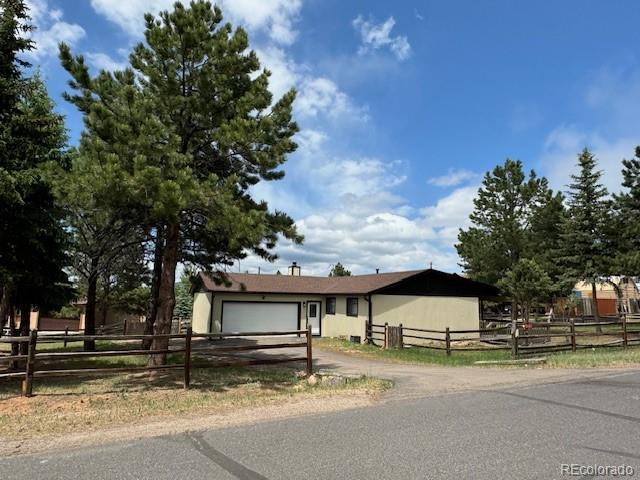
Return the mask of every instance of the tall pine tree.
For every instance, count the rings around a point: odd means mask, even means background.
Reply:
[[[474,209],[470,216],[472,225],[469,229],[460,231],[456,247],[466,274],[474,279],[496,285],[508,276],[523,259],[533,261],[552,281],[553,288],[544,290],[550,296],[560,289],[559,272],[553,265],[553,251],[558,248],[560,230],[559,221],[564,214],[562,194],[553,193],[546,178],[537,176],[533,170],[526,176],[521,162],[508,159],[486,174],[474,203]],[[512,314],[515,319],[520,301],[513,294]]]
[[[602,172],[597,169],[597,161],[593,154],[586,148],[578,156],[579,173],[571,176],[572,180],[569,186],[568,197],[568,213],[562,237],[563,248],[560,263],[565,270],[564,277],[570,282],[582,281],[591,284],[593,312],[596,322],[600,322],[597,304],[597,285],[609,271],[611,257],[605,249],[606,241],[606,228],[610,218],[610,207],[607,197],[607,190],[600,182]]]
[[[635,149],[635,158],[622,160],[623,167],[622,171],[623,179],[622,185],[626,190],[614,197],[615,216],[614,218],[615,232],[609,236],[616,240],[616,244],[612,250],[616,252],[615,257],[615,268],[618,274],[622,274],[630,276],[640,276],[640,224],[638,220],[640,216],[640,146]]]
[[[67,46],[61,49],[61,61],[73,78],[71,86],[80,93],[67,97],[85,113],[86,143],[96,154],[101,153],[121,178],[120,188],[144,211],[149,225],[161,225],[164,233],[155,332],[169,333],[175,304],[175,278],[177,263],[184,261],[210,270],[221,264],[229,264],[251,252],[270,260],[275,258],[273,250],[280,235],[301,242],[291,218],[282,212],[270,211],[267,204],[253,200],[248,189],[259,181],[280,179],[285,174],[279,168],[296,146],[292,139],[298,128],[290,116],[296,92],[290,91],[274,104],[268,88],[269,71],[261,71],[257,55],[250,50],[246,31],[223,22],[221,10],[204,1],[194,1],[188,8],[177,2],[172,12],[162,12],[159,17],[146,16],[146,43],[137,45],[130,57],[131,69],[111,75],[106,71],[92,79],[82,57],[72,57]],[[167,340],[155,341],[152,349],[165,350]],[[153,355],[152,363],[164,363],[166,355]]]
[[[29,327],[28,317],[32,307],[43,309],[58,309],[72,294],[64,268],[68,264],[65,252],[66,234],[61,225],[61,212],[53,198],[47,174],[49,164],[63,164],[66,133],[62,117],[54,112],[53,105],[39,76],[26,77],[25,71],[30,65],[18,57],[34,46],[24,37],[31,29],[25,3],[19,0],[3,0],[0,4],[0,296],[0,319],[3,324],[9,310],[19,309],[23,320],[20,327],[21,333],[25,334]]]

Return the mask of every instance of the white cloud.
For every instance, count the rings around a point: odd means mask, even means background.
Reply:
[[[301,0],[262,0],[258,1],[246,0],[227,0],[219,2],[226,20],[243,25],[251,32],[265,32],[271,40],[277,43],[286,45],[290,44],[295,40],[297,33],[294,26],[302,5]],[[136,37],[142,35],[145,27],[143,17],[145,13],[156,14],[163,10],[170,10],[175,0],[137,0],[133,1],[91,0],[92,7],[98,14],[102,15],[132,36]]]
[[[58,51],[58,43],[64,42],[72,46],[85,36],[86,32],[80,25],[68,23],[62,20],[63,12],[58,9],[51,9],[46,0],[29,0],[27,4],[31,18],[31,21],[35,28],[30,35],[35,44],[35,49],[27,53],[28,56],[38,60],[51,56],[57,55]]]
[[[622,167],[621,163],[622,159],[632,157],[638,141],[637,137],[629,137],[607,138],[598,132],[582,129],[577,126],[559,126],[547,136],[540,162],[543,171],[549,178],[554,188],[565,191],[571,180],[571,175],[578,172],[578,156],[584,147],[588,147],[597,158],[598,162],[597,168],[603,172],[601,181],[608,189],[612,193],[620,191],[622,178],[621,171]]]
[[[459,270],[457,256],[451,247],[451,237],[455,241],[458,230],[452,223],[458,218],[462,227],[467,218],[459,218],[465,209],[455,202],[463,199],[470,202],[471,198],[464,192],[453,197],[450,201],[440,202],[436,205],[425,208],[421,215],[412,217],[382,209],[378,212],[364,215],[345,204],[342,208],[318,209],[313,214],[297,219],[298,230],[305,236],[305,242],[301,247],[284,241],[278,249],[280,259],[274,266],[253,258],[242,261],[242,270],[256,272],[259,265],[263,272],[285,271],[287,264],[295,260],[302,266],[304,274],[327,275],[331,265],[340,262],[357,274],[373,273],[377,267],[384,271],[393,271],[426,268],[432,263],[435,268],[451,271]]]
[[[297,228],[305,237],[305,244],[300,246],[284,241],[277,247],[281,259],[273,265],[252,257],[241,261],[241,269],[257,272],[258,265],[263,272],[285,271],[287,264],[295,260],[300,263],[305,274],[326,275],[331,265],[339,261],[356,273],[373,273],[377,267],[384,271],[425,268],[431,263],[437,268],[450,271],[459,270],[457,256],[452,248],[460,227],[468,226],[468,216],[472,209],[477,186],[458,188],[432,205],[419,209],[408,206],[403,198],[395,192],[403,184],[402,163],[366,157],[346,158],[335,157],[326,152],[328,138],[320,131],[304,131],[298,136],[302,151],[288,168],[288,172],[303,170],[308,181],[303,188],[312,190],[314,202],[308,209],[308,213],[296,217]],[[293,193],[288,208],[296,208],[301,198]],[[281,201],[276,194],[274,201]]]
[[[314,118],[322,116],[332,119],[364,121],[368,120],[368,111],[366,107],[356,105],[348,95],[340,89],[336,83],[330,79],[322,76],[314,76],[307,65],[296,63],[281,47],[269,46],[270,47],[255,49],[261,62],[271,73],[269,85],[275,99],[279,98],[291,88],[297,88],[298,94],[294,105],[294,109],[297,117]]]
[[[466,169],[460,169],[450,168],[446,174],[441,176],[428,178],[427,183],[440,187],[452,187],[471,181],[478,179],[479,174]]]
[[[99,52],[88,52],[86,56],[91,65],[95,67],[96,69],[101,70],[113,71],[126,69],[129,65],[126,59],[117,60],[105,53]]]
[[[228,12],[231,17],[244,24],[252,31],[266,30],[271,40],[277,43],[286,45],[293,44],[298,32],[292,27],[297,19],[302,6],[301,0],[225,0],[222,4],[223,12]]]
[[[365,20],[361,14],[351,22],[354,28],[358,31],[361,37],[362,44],[359,49],[359,54],[364,54],[372,50],[376,50],[382,47],[388,47],[398,60],[404,60],[408,58],[411,52],[411,47],[406,36],[399,35],[394,37],[391,36],[391,32],[395,24],[395,19],[390,17],[382,23],[377,24],[370,20]]]
[[[368,120],[368,113],[366,108],[356,106],[352,101],[349,96],[340,90],[334,81],[324,77],[305,77],[300,86],[300,92],[295,105],[296,112],[302,116],[315,117],[321,114],[325,114],[330,118],[353,119],[364,121]]]

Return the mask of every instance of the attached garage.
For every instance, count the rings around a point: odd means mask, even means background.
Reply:
[[[222,301],[221,329],[223,333],[240,332],[281,331],[295,330],[299,329],[299,303],[295,302],[254,302],[232,301]]]

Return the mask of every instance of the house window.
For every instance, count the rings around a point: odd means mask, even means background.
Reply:
[[[358,316],[358,298],[356,297],[348,297],[347,300],[347,315],[350,316]]]
[[[336,298],[334,297],[328,297],[326,300],[326,314],[331,314],[331,315],[335,314],[336,310]]]
[[[317,304],[313,303],[309,305],[309,316],[313,318],[317,317]]]

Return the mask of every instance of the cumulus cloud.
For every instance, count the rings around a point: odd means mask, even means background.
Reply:
[[[294,106],[296,117],[313,118],[324,116],[331,119],[366,121],[369,119],[368,110],[365,106],[356,105],[350,97],[332,80],[323,76],[314,75],[311,68],[303,64],[295,62],[282,48],[271,45],[265,48],[258,48],[256,51],[264,67],[268,69],[271,73],[269,85],[274,98],[278,99],[291,88],[295,88],[299,91]]]
[[[254,33],[265,32],[271,40],[277,43],[286,45],[290,44],[295,40],[297,33],[294,26],[302,5],[300,0],[261,0],[257,2],[250,0],[226,0],[219,3],[227,20],[241,24]],[[141,35],[144,30],[144,22],[143,17],[146,12],[156,14],[161,11],[171,9],[175,0],[141,0],[131,1],[91,0],[91,5],[96,12],[121,28],[130,35],[136,37]]]
[[[315,202],[307,214],[298,216],[296,220],[299,230],[305,237],[305,245],[299,246],[283,241],[277,249],[281,259],[272,266],[252,257],[241,261],[241,269],[256,272],[259,265],[262,272],[284,271],[288,263],[295,261],[302,265],[306,274],[326,275],[331,265],[339,261],[356,273],[372,273],[377,267],[384,271],[425,268],[432,262],[434,267],[450,271],[459,270],[458,259],[452,247],[456,240],[459,228],[468,226],[468,219],[477,190],[477,185],[458,188],[433,204],[419,209],[408,206],[405,199],[396,192],[407,178],[402,173],[403,163],[372,158],[344,158],[332,156],[324,151],[326,138],[321,132],[304,132],[304,140],[299,142],[308,148],[296,162],[312,181],[304,186],[315,191]],[[304,156],[308,153],[309,162]]]
[[[57,55],[58,51],[58,43],[64,42],[72,46],[85,36],[86,32],[80,25],[70,23],[63,21],[63,10],[51,8],[46,0],[29,0],[27,4],[31,21],[35,28],[30,35],[35,44],[35,49],[27,53],[26,55],[38,60]]]
[[[429,178],[426,183],[440,187],[453,187],[470,181],[477,180],[479,176],[479,174],[466,169],[462,169],[450,168],[446,174],[441,176]]]
[[[305,274],[326,275],[331,265],[339,261],[357,274],[372,273],[378,268],[382,271],[391,271],[426,268],[431,264],[436,268],[451,271],[459,270],[457,255],[451,247],[457,237],[458,227],[466,225],[468,214],[473,207],[472,202],[475,191],[470,187],[455,192],[431,206],[426,207],[415,217],[383,209],[378,212],[366,214],[351,208],[351,204],[346,204],[341,208],[317,209],[314,213],[297,220],[298,229],[305,237],[305,245],[299,246],[284,241],[278,249],[281,258],[272,266],[253,257],[242,261],[242,270],[256,272],[259,265],[263,272],[283,270],[293,261],[299,262]]]
[[[398,60],[404,60],[408,58],[411,52],[411,47],[406,36],[398,35],[392,37],[391,32],[396,22],[394,18],[390,17],[384,22],[377,24],[372,20],[366,20],[360,15],[353,20],[352,25],[360,35],[362,44],[358,50],[359,54],[364,54],[372,50],[377,50],[383,47],[387,47],[395,55]]]

